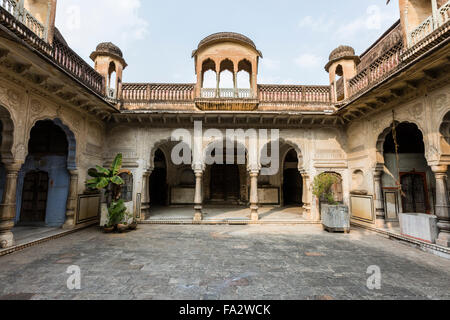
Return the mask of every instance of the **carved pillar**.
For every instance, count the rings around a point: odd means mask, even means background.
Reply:
[[[237,72],[235,71],[233,72],[233,76],[234,92],[234,96],[235,98],[239,98],[237,84]]]
[[[305,214],[307,217],[311,218],[311,200],[309,187],[310,183],[310,179],[308,174],[300,169],[300,173],[302,177],[303,183],[303,190],[302,188],[303,193],[302,195],[303,207]]]
[[[255,171],[253,170],[251,171],[250,172],[250,200],[251,220],[254,221],[258,221],[259,219],[258,208],[259,210],[258,203],[259,205],[258,192],[258,181],[259,171]]]
[[[438,218],[438,223],[439,233],[438,238],[436,242],[439,245],[446,247],[450,247],[450,220],[449,205],[447,183],[447,166],[433,166],[432,169],[435,175],[436,181],[436,200],[435,213]]]
[[[384,204],[384,198],[383,194],[381,176],[382,178],[383,171],[378,169],[375,169],[373,174],[374,180],[375,195],[374,202],[375,200],[376,221],[376,225],[379,227],[384,227],[385,225],[385,220],[386,218]]]
[[[432,6],[432,11],[433,21],[434,27],[435,29],[439,27],[440,23],[441,23],[439,14],[438,13],[438,9],[437,0],[431,0]]]
[[[70,181],[69,190],[66,208],[66,220],[63,226],[64,229],[70,229],[74,228],[76,223],[75,218],[77,206],[78,188],[78,170],[69,170],[70,177]]]
[[[194,201],[195,207],[194,206],[195,213],[194,218],[194,222],[198,222],[202,221],[203,217],[202,211],[203,199],[203,192],[202,188],[203,180],[203,171],[201,170],[195,170],[196,183],[195,188],[195,197]]]
[[[6,248],[10,247],[14,245],[14,238],[11,230],[14,226],[15,222],[14,221],[16,214],[16,199],[17,183],[18,175],[19,171],[22,166],[23,162],[12,162],[14,163],[5,164],[6,173],[6,177],[4,189],[4,196],[0,205],[0,248]]]
[[[149,180],[152,173],[152,170],[148,170],[143,173],[142,184],[142,188],[141,195],[142,193],[141,206],[141,217],[138,218],[140,219],[145,219],[147,215],[150,211],[150,199]]]
[[[220,69],[216,69],[216,98],[220,98]]]

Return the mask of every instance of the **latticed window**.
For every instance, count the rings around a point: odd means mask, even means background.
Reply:
[[[133,198],[133,178],[132,174],[124,173],[120,174],[120,176],[124,181],[125,182],[122,186],[121,191],[121,198],[126,202],[131,202]]]

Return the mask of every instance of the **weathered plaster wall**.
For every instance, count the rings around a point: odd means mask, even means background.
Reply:
[[[439,132],[440,127],[445,116],[450,110],[450,86],[448,85],[430,92],[417,91],[415,96],[403,101],[399,100],[397,104],[359,120],[353,122],[347,127],[346,134],[348,138],[347,143],[349,181],[352,181],[350,186],[357,184],[362,184],[370,196],[375,194],[373,173],[375,169],[380,170],[386,170],[382,147],[386,136],[393,121],[393,109],[395,113],[395,120],[399,122],[407,122],[416,124],[424,136],[425,152],[425,158],[429,166],[444,164],[450,164],[450,149],[448,144]],[[357,179],[361,180],[362,175],[364,180],[358,183],[353,180]]]
[[[74,143],[69,143],[69,154],[74,154],[73,159],[69,159],[67,167],[70,169],[76,169],[79,175],[78,182],[78,194],[82,194],[85,190],[85,182],[87,178],[87,169],[103,163],[103,158],[105,135],[105,126],[103,122],[88,114],[83,111],[77,110],[67,106],[62,105],[46,96],[39,95],[31,90],[27,90],[4,79],[0,84],[0,105],[8,111],[14,127],[12,141],[11,156],[13,160],[25,163],[28,151],[28,144],[31,130],[36,123],[41,120],[57,120],[54,122],[65,128],[65,131],[69,132],[72,137]],[[12,159],[3,159],[3,161],[9,161]]]

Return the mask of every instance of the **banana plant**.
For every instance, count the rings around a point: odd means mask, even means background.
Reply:
[[[123,157],[122,154],[118,154],[109,169],[99,166],[97,166],[88,170],[88,175],[93,178],[86,181],[86,185],[89,189],[100,190],[105,190],[105,194],[108,200],[108,207],[110,207],[111,202],[116,202],[120,197],[120,188],[125,182],[119,175],[123,173],[128,171],[121,170]]]

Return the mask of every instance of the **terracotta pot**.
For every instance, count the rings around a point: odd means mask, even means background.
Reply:
[[[124,232],[129,229],[129,226],[124,224],[118,224],[117,227],[118,232],[120,233]]]
[[[129,225],[129,230],[136,230],[138,226],[139,225],[135,222],[133,222],[133,223]]]
[[[115,230],[114,226],[110,227],[105,227],[107,226],[103,227],[103,232],[106,233],[110,233],[114,232],[114,228]]]

